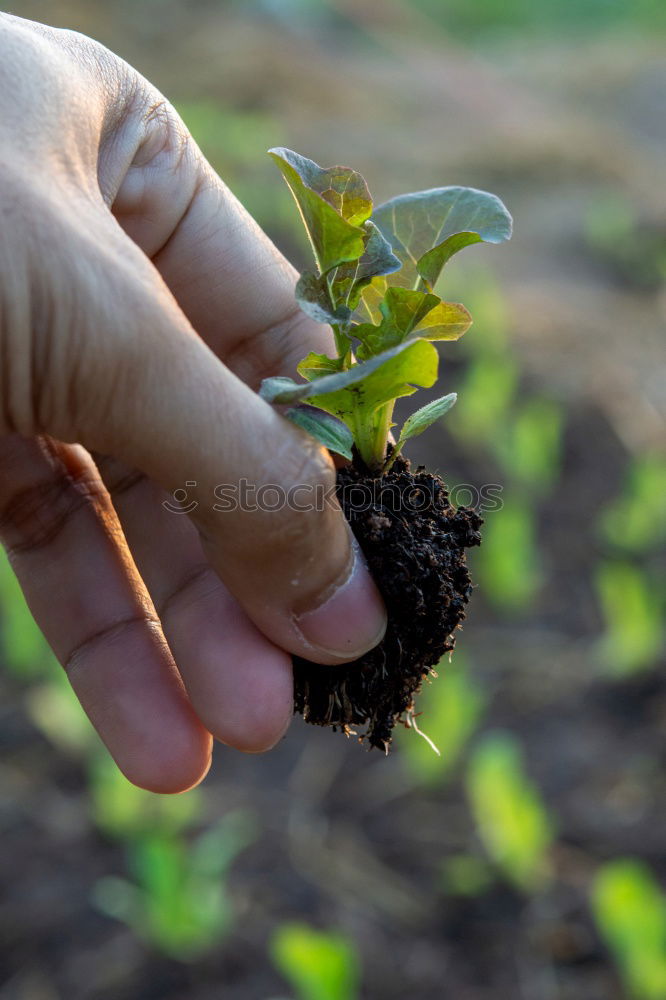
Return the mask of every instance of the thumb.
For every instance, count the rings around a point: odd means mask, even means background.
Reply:
[[[195,523],[213,567],[261,631],[276,644],[290,652],[325,664],[353,660],[381,640],[386,623],[384,606],[335,498],[335,469],[328,453],[313,439],[287,421],[230,372],[195,333],[154,267],[120,230],[112,242],[122,241],[122,252],[105,250],[103,287],[96,283],[83,310],[87,327],[84,351],[77,357],[73,376],[74,422],[69,434],[89,448],[109,454],[141,470],[178,498],[187,492],[186,509]]]

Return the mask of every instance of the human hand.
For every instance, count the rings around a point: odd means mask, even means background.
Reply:
[[[291,372],[307,350],[329,351],[330,331],[299,314],[294,301],[294,272],[207,164],[175,112],[153,87],[117,57],[90,39],[0,14],[0,419],[0,533],[30,608],[63,666],[84,708],[122,770],[135,783],[156,791],[180,791],[200,781],[210,765],[211,735],[251,753],[272,747],[285,731],[292,713],[291,653],[324,663],[348,662],[380,641],[385,624],[384,607],[336,504],[309,504],[307,499],[331,490],[336,472],[327,453],[252,392],[266,375]],[[241,482],[301,488],[296,508],[219,510],[217,487]],[[188,514],[170,511],[164,499],[186,492]]]

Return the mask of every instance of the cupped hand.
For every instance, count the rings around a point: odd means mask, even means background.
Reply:
[[[32,612],[68,675],[81,703],[122,770],[134,783],[158,791],[180,791],[200,781],[210,765],[211,734],[233,747],[254,752],[270,748],[283,735],[292,714],[291,653],[328,664],[347,662],[379,642],[385,625],[385,610],[332,494],[335,472],[328,453],[263,402],[254,391],[264,376],[292,371],[308,350],[331,351],[330,332],[298,313],[294,301],[294,272],[206,162],[171,105],[133,69],[91,39],[0,14],[0,477],[0,534]]]

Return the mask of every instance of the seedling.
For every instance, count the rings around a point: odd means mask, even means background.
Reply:
[[[238,854],[256,838],[253,818],[242,810],[227,814],[221,821],[192,840],[184,837],[174,825],[163,824],[134,837],[127,844],[129,859],[135,875],[135,881],[108,875],[97,882],[93,891],[93,902],[103,913],[127,924],[139,936],[168,956],[184,961],[195,961],[220,942],[231,929],[234,917],[233,901],[228,890],[227,875]]]
[[[270,946],[271,956],[276,967],[293,988],[299,1000],[356,1000],[359,996],[360,963],[356,948],[347,938],[336,932],[318,931],[304,924],[292,922],[280,925],[273,934]]]
[[[404,444],[441,418],[457,400],[454,392],[441,396],[412,413],[390,441],[396,400],[437,383],[439,357],[433,342],[458,340],[473,322],[464,305],[443,301],[434,290],[446,262],[462,248],[479,242],[500,243],[511,235],[511,218],[502,203],[492,194],[464,187],[445,187],[399,196],[375,209],[364,178],[346,166],[325,168],[287,149],[270,150],[294,197],[313,249],[315,269],[302,274],[296,286],[296,300],[308,317],[332,326],[335,354],[308,353],[297,368],[303,382],[280,376],[264,380],[260,392],[265,400],[290,407],[285,415],[327,447],[353,463],[338,472],[338,500],[358,539],[387,606],[390,621],[383,643],[348,667],[324,667],[295,659],[295,708],[310,722],[356,733],[352,726],[366,724],[369,745],[388,750],[393,726],[399,719],[415,728],[413,698],[433,666],[455,646],[454,633],[464,617],[471,586],[463,550],[479,543],[481,519],[472,509],[452,507],[443,480],[420,469],[413,475],[401,453]],[[355,505],[353,496],[368,498]]]
[[[547,885],[551,875],[549,851],[555,836],[552,823],[538,790],[526,773],[522,750],[516,741],[508,732],[497,731],[486,734],[476,748],[469,763],[466,778],[467,793],[480,837],[489,855],[509,882],[520,890],[530,893]]]
[[[286,414],[326,446],[351,460],[354,448],[368,470],[378,475],[388,470],[407,440],[423,432],[456,402],[452,392],[420,408],[406,420],[390,453],[388,443],[396,399],[436,384],[439,358],[433,342],[458,340],[473,321],[464,305],[443,301],[433,290],[447,261],[462,248],[478,242],[499,243],[510,237],[512,222],[507,210],[497,196],[470,188],[444,187],[396,197],[375,209],[366,182],[358,172],[346,167],[323,168],[286,148],[270,150],[298,205],[313,250],[316,270],[303,273],[296,287],[296,298],[302,310],[313,319],[331,325],[335,338],[336,356],[310,353],[297,368],[305,383],[282,377],[264,380],[260,394],[272,403],[309,404],[305,411],[298,404]]]
[[[664,1000],[666,996],[666,900],[651,870],[640,859],[618,858],[603,865],[596,874],[591,893],[592,911],[601,936],[616,960],[629,995],[636,1000]]]
[[[410,739],[408,730],[401,745],[404,760],[410,772],[419,783],[437,785],[450,775],[460,758],[479,721],[484,708],[484,695],[472,679],[464,658],[457,654],[455,660],[449,663],[447,656],[435,669],[439,679],[425,689],[422,696],[423,714],[417,721],[437,749],[438,754],[433,753],[427,741]]]

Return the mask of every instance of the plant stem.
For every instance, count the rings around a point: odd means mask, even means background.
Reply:
[[[336,350],[339,358],[344,359],[348,356],[351,345],[351,340],[348,332],[349,328],[349,324],[332,324],[334,335]],[[343,367],[346,371],[348,364],[343,362]]]
[[[386,457],[388,438],[395,402],[389,401],[378,408],[374,413],[370,422],[367,418],[367,413],[355,415],[352,429],[356,447],[365,465],[372,471],[377,472],[381,471]]]

